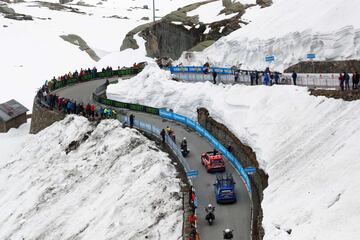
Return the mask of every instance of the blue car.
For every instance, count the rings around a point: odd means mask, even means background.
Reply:
[[[214,184],[214,189],[217,203],[233,203],[237,201],[235,190],[235,183],[231,175],[227,175],[223,176],[224,175],[220,175],[216,177],[218,178]]]

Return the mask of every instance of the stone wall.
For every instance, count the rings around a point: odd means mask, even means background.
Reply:
[[[31,123],[30,132],[31,134],[35,134],[39,132],[47,127],[51,125],[55,122],[59,121],[65,118],[65,114],[61,112],[57,111],[53,111],[45,107],[43,107],[37,103],[36,98],[35,98],[33,106],[32,118]]]
[[[261,206],[261,202],[263,198],[263,190],[267,187],[268,183],[268,176],[263,170],[259,168],[255,153],[253,151],[250,147],[245,145],[223,124],[219,123],[209,116],[208,110],[204,108],[198,108],[198,122],[214,136],[218,140],[226,147],[230,144],[232,147],[232,153],[240,162],[244,168],[251,166],[256,167],[256,173],[249,177],[251,182],[253,193],[254,216],[253,219],[253,240],[258,240],[263,239],[264,231],[262,225],[263,214]]]
[[[6,132],[5,122],[1,121],[0,122],[0,133],[5,132]]]

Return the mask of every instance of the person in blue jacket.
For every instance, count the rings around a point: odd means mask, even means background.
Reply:
[[[270,72],[269,68],[266,68],[264,72],[264,76],[263,77],[264,79],[263,80],[265,85],[269,85],[270,81],[270,74],[269,76]]]

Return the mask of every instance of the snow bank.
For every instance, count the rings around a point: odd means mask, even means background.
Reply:
[[[68,116],[65,120],[56,123],[36,135],[28,135],[18,152],[9,158],[2,159],[0,166],[0,239],[7,239],[129,239],[177,239],[181,236],[182,222],[182,204],[178,196],[179,186],[175,170],[166,154],[158,150],[154,143],[148,140],[135,130],[121,128],[120,123],[114,120],[103,121],[96,127],[82,117]],[[70,144],[74,146],[76,141],[82,142],[78,147],[66,154]],[[12,132],[0,136],[0,140],[12,138]],[[1,144],[1,150],[5,146]]]
[[[155,65],[150,65],[136,77],[110,86],[107,91],[112,98],[122,101],[135,102],[151,106],[172,108],[175,112],[196,118],[196,107],[206,107],[214,118],[225,124],[244,142],[253,148],[261,165],[269,175],[269,186],[266,190],[262,204],[264,211],[264,225],[266,232],[265,239],[290,239],[294,240],[315,239],[355,239],[360,233],[356,223],[360,221],[360,204],[358,200],[360,179],[358,175],[360,169],[358,140],[360,136],[360,101],[348,102],[320,97],[310,96],[306,88],[290,86],[268,86],[216,85],[209,83],[187,83],[171,81],[169,73],[158,69]],[[291,234],[286,233],[290,230]]]
[[[198,65],[208,61],[220,66],[229,66],[242,63],[243,68],[247,68],[252,69],[256,68],[261,70],[269,65],[265,61],[265,56],[270,55],[275,55],[275,62],[269,66],[277,70],[281,70],[302,60],[306,60],[306,53],[315,53],[317,56],[317,60],[333,60],[356,59],[360,57],[360,17],[358,13],[358,1],[354,0],[339,0],[335,1],[321,0],[274,0],[273,5],[267,8],[261,8],[257,6],[248,9],[242,19],[250,23],[249,24],[227,36],[221,39],[201,53],[196,54],[192,60],[186,60],[183,56],[179,61],[186,65]]]

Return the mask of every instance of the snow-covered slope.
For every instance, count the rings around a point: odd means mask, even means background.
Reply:
[[[4,14],[0,14],[0,60],[1,72],[0,81],[2,85],[0,92],[0,103],[16,97],[16,99],[30,109],[32,108],[32,102],[36,89],[42,85],[47,79],[64,74],[75,69],[86,68],[95,66],[102,67],[110,65],[114,67],[119,66],[129,66],[136,62],[144,61],[145,49],[141,48],[137,51],[129,50],[123,54],[119,54],[119,49],[126,34],[138,25],[152,21],[152,1],[146,0],[110,0],[106,1],[94,0],[81,1],[92,6],[82,6],[70,4],[64,6],[75,8],[81,13],[72,12],[68,9],[62,10],[51,10],[36,1],[25,0],[25,2],[6,4],[18,13],[31,15],[34,21],[20,21],[4,18]],[[64,41],[59,35],[75,34],[81,37],[102,59],[98,62],[93,61],[86,52],[80,51],[79,47]],[[160,17],[183,6],[195,1],[193,0],[162,0],[161,3],[156,0],[156,15]],[[57,0],[50,0],[44,2],[57,3]],[[150,20],[140,20],[147,16]],[[148,9],[143,9],[144,5],[148,5]],[[119,19],[125,17],[129,19]]]
[[[108,95],[115,99],[160,107],[171,107],[175,112],[196,118],[196,107],[206,107],[213,117],[226,125],[244,142],[253,148],[262,167],[269,175],[269,186],[265,191],[263,200],[265,236],[266,240],[282,239],[287,240],[322,239],[320,240],[356,239],[360,233],[357,224],[360,220],[360,204],[358,200],[360,179],[357,174],[360,170],[358,138],[360,140],[360,101],[348,102],[320,97],[310,96],[306,88],[290,86],[268,86],[216,85],[209,83],[186,83],[170,81],[170,73],[159,70],[155,65],[150,65],[137,76],[129,80],[121,81],[116,85],[109,86]]]
[[[315,53],[318,60],[331,60],[356,59],[360,58],[360,20],[358,0],[337,0],[333,1],[323,0],[273,0],[273,5],[267,8],[260,8],[257,6],[248,9],[243,17],[249,24],[227,36],[221,39],[204,51],[195,55],[191,60],[182,57],[179,61],[186,65],[194,65],[203,64],[207,61],[220,66],[230,66],[241,63],[243,68],[253,69],[262,69],[269,65],[265,61],[265,56],[270,55],[275,55],[275,62],[270,65],[274,70],[282,70],[287,67],[302,60],[306,60],[306,53]]]
[[[70,116],[64,120],[56,123],[36,135],[26,135],[23,130],[29,128],[28,124],[17,130],[13,130],[6,134],[0,134],[0,152],[7,152],[5,158],[1,157],[0,168],[0,239],[138,239],[177,239],[181,236],[182,222],[182,203],[178,195],[180,189],[175,170],[166,154],[158,150],[154,143],[148,140],[135,130],[121,128],[120,123],[114,120],[106,120],[95,126],[82,117]],[[6,149],[15,143],[7,141],[15,138],[19,139],[13,152]],[[70,145],[75,146],[76,140],[82,143],[66,154]]]

